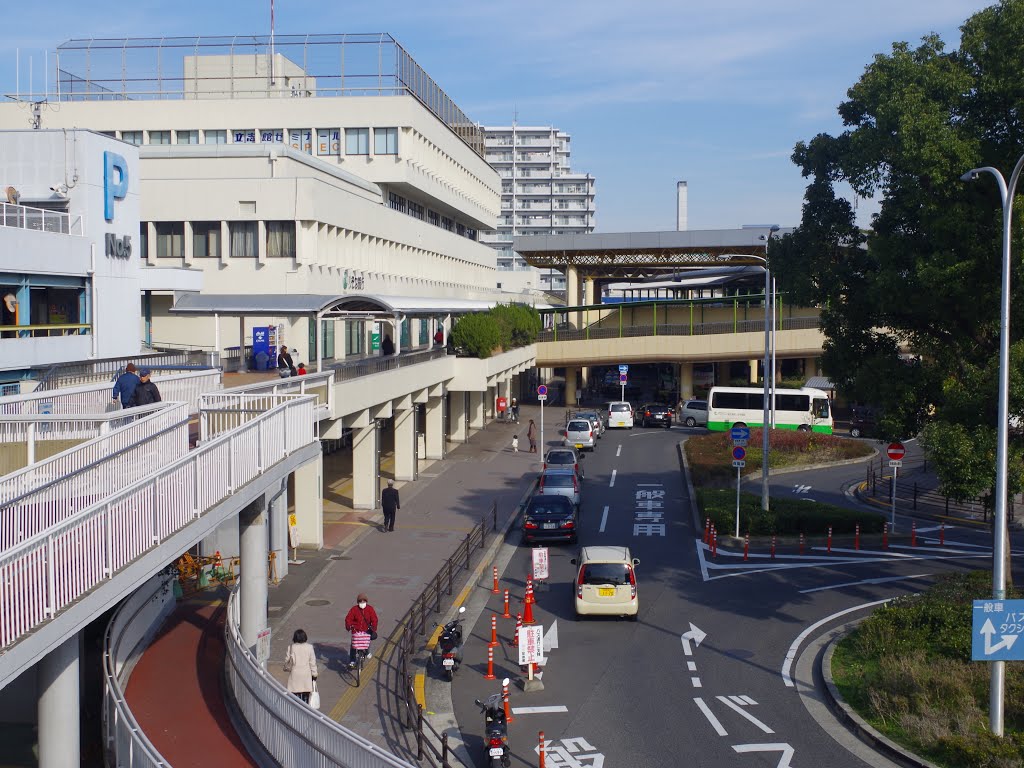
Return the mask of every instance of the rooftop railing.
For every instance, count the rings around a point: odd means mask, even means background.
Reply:
[[[25,206],[9,203],[0,203],[0,226],[63,234],[83,235],[82,220],[80,216],[72,216],[67,213]]]

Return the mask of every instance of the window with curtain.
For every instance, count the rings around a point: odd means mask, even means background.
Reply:
[[[156,258],[182,258],[184,254],[184,222],[155,222],[156,236]]]
[[[198,130],[176,130],[176,140],[177,144],[183,144],[194,145],[199,143],[199,134]]]
[[[164,131],[149,131],[149,143],[153,145],[169,145],[171,142],[171,132],[168,130]]]
[[[346,150],[346,155],[369,155],[369,128],[349,128],[345,130]]]
[[[229,222],[230,246],[230,258],[258,258],[258,222]]]
[[[192,222],[193,258],[220,258],[221,252],[221,227],[220,222]]]
[[[266,221],[267,253],[268,258],[296,258],[296,244],[295,240],[296,226],[294,221]]]
[[[393,155],[397,154],[397,128],[374,128],[374,154],[379,155]]]
[[[209,144],[223,144],[227,143],[227,135],[226,130],[204,130],[204,143]]]

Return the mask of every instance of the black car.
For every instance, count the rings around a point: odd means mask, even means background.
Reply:
[[[647,427],[652,425],[663,426],[669,429],[672,425],[673,415],[672,409],[666,405],[654,403],[650,403],[642,406],[637,412],[636,417],[642,427]]]
[[[579,518],[577,508],[568,497],[557,495],[535,495],[530,499],[524,512],[523,521],[523,543],[528,544],[538,541],[564,540],[573,544],[577,542]]]

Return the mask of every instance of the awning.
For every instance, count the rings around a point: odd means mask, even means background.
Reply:
[[[815,376],[808,379],[804,386],[808,388],[824,390],[833,390],[837,389],[836,385],[827,377],[819,376]]]
[[[494,306],[495,302],[444,297],[389,296],[365,294],[331,295],[309,294],[189,294],[179,295],[169,312],[187,315],[310,315],[320,313],[325,317],[359,315],[418,315],[459,314],[484,311]]]

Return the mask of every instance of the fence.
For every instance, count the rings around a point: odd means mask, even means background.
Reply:
[[[80,216],[72,216],[67,213],[13,204],[4,202],[0,204],[0,226],[20,228],[55,233],[82,235],[82,220]]]
[[[225,389],[216,394],[265,394],[281,395],[286,394],[315,395],[319,401],[317,419],[334,418],[334,384],[336,373],[333,369],[322,372],[247,384]]]
[[[385,356],[362,359],[357,361],[336,363],[332,367],[336,376],[336,381],[348,381],[369,375],[397,369],[445,357],[447,353],[445,349],[436,347],[420,352],[404,353],[400,355]]]
[[[40,392],[78,385],[111,381],[122,372],[128,363],[134,363],[141,367],[148,367],[154,370],[179,368],[183,367],[216,368],[219,364],[219,357],[216,352],[202,351],[174,351],[167,353],[162,352],[157,354],[71,363],[59,363],[52,366],[44,373],[34,391]]]
[[[303,396],[302,395],[254,394],[239,392],[229,394],[219,393],[203,395],[200,401],[200,441],[206,441],[218,435],[231,431],[251,421],[276,406]]]
[[[5,648],[56,614],[189,523],[285,457],[316,440],[313,418],[314,398],[302,396],[277,406],[239,428],[216,438],[121,491],[95,503],[0,554],[0,649]]]
[[[764,319],[753,319],[743,320],[738,319],[731,321],[696,323],[635,324],[623,325],[587,326],[583,328],[573,328],[566,326],[557,326],[551,330],[541,332],[538,337],[538,342],[548,342],[652,336],[693,336],[759,332],[763,333],[765,326]],[[783,318],[776,324],[776,331],[784,331],[820,328],[820,318],[816,316]]]

